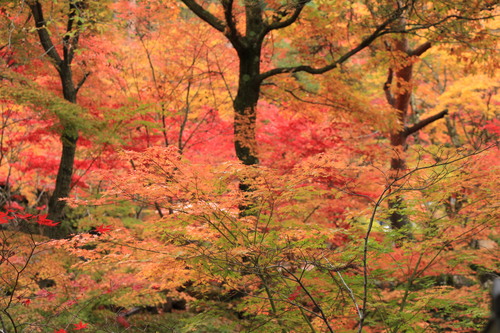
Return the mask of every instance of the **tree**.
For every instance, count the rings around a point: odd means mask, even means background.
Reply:
[[[84,27],[85,17],[89,4],[84,0],[68,0],[67,24],[66,30],[62,37],[62,57],[58,50],[49,31],[48,26],[49,22],[45,19],[42,4],[39,0],[27,2],[33,16],[37,33],[41,44],[52,64],[59,74],[63,95],[66,100],[75,104],[77,103],[77,94],[85,82],[90,72],[85,72],[78,82],[75,82],[72,65],[75,54],[78,48],[79,39]],[[49,202],[49,219],[56,220],[60,220],[63,216],[63,210],[66,202],[60,199],[68,197],[71,189],[71,185],[75,156],[79,134],[76,124],[61,119],[62,131],[61,135],[62,153],[56,180],[55,188]]]
[[[266,38],[271,32],[289,27],[296,22],[306,6],[310,1],[296,1],[283,5],[268,1],[245,1],[241,8],[234,0],[221,1],[221,18],[206,9],[194,0],[181,0],[191,11],[218,31],[222,32],[231,43],[236,51],[240,62],[237,93],[234,99],[234,122],[235,148],[238,158],[246,165],[254,165],[259,163],[255,133],[257,110],[257,103],[260,97],[261,87],[264,81],[278,74],[304,72],[312,74],[321,74],[334,69],[365,48],[382,35],[391,32],[391,24],[398,19],[410,4],[406,4],[391,12],[364,38],[354,47],[340,55],[325,66],[315,68],[308,65],[277,67],[262,72],[261,68],[263,45]]]
[[[395,30],[402,33],[385,42],[387,51],[391,54],[393,60],[388,71],[387,79],[383,87],[387,102],[397,111],[399,127],[390,134],[390,143],[395,153],[391,160],[391,170],[393,179],[398,178],[407,168],[404,155],[408,147],[407,138],[415,134],[423,128],[444,117],[449,113],[447,108],[429,117],[419,120],[415,115],[416,111],[414,105],[412,108],[414,124],[411,123],[410,110],[410,103],[413,98],[414,88],[413,80],[414,70],[414,65],[432,46],[440,43],[453,42],[457,41],[471,47],[484,47],[483,51],[490,52],[487,46],[488,41],[494,43],[495,37],[490,34],[488,28],[477,27],[477,21],[486,21],[492,18],[493,7],[490,7],[488,2],[477,4],[471,7],[467,5],[454,8],[448,8],[437,2],[414,7],[408,10],[406,14],[395,22]],[[415,17],[420,11],[432,9],[436,12],[440,12],[444,10],[455,10],[458,14],[449,17],[451,22],[440,21],[431,14],[424,40],[417,37],[412,39],[410,33],[415,29]],[[391,211],[389,218],[393,229],[409,228],[410,224],[408,217],[404,212],[404,200],[398,193],[387,202]],[[440,33],[438,38],[430,27],[438,27]],[[393,184],[397,187],[403,184]],[[478,34],[482,37],[477,40]]]
[[[437,0],[434,5],[440,10],[428,16],[422,9],[427,5],[416,1],[398,1],[395,6],[389,5],[382,5],[375,1],[364,5],[373,15],[374,28],[353,47],[347,50],[342,50],[337,54],[325,66],[314,67],[307,65],[276,67],[262,72],[261,67],[263,47],[265,40],[272,32],[286,28],[294,24],[311,1],[295,1],[284,4],[264,0],[244,1],[241,6],[232,0],[222,1],[220,7],[212,12],[194,0],[181,0],[185,5],[195,14],[214,28],[224,34],[231,43],[236,51],[240,62],[237,93],[234,100],[234,121],[235,147],[238,158],[246,165],[253,165],[259,162],[255,135],[256,109],[262,85],[264,81],[278,74],[303,72],[311,74],[321,74],[333,70],[359,52],[367,47],[380,37],[390,33],[405,34],[424,29],[430,29],[448,22],[468,18],[454,13],[455,7]],[[485,3],[477,7],[460,8],[461,13],[473,8],[480,11],[491,11],[492,7]],[[401,25],[406,16],[415,13],[419,14],[412,17],[411,26]],[[401,95],[401,104],[406,97]],[[472,16],[474,20],[479,18]]]
[[[448,113],[446,109],[435,115],[420,121],[412,126],[408,126],[408,110],[413,89],[411,84],[413,72],[413,61],[411,58],[420,56],[431,47],[431,42],[425,42],[414,49],[410,49],[408,39],[404,36],[394,41],[394,51],[403,55],[403,59],[399,60],[402,64],[396,69],[390,68],[387,80],[384,86],[387,102],[398,111],[398,118],[401,128],[390,134],[390,141],[391,145],[396,152],[396,156],[392,157],[391,162],[391,170],[395,179],[407,169],[406,163],[403,155],[406,148],[406,142],[407,138],[429,124],[444,117]],[[388,201],[389,207],[392,211],[389,218],[393,229],[400,229],[404,227],[408,227],[410,222],[405,214],[402,213],[404,204],[401,196],[397,195],[394,198]],[[397,85],[397,92],[393,94],[390,89],[394,81]]]
[[[126,42],[118,59],[122,73],[131,78],[126,83],[126,95],[129,102],[121,102],[132,111],[127,116],[128,127],[136,129],[129,134],[132,139],[127,148],[137,150],[159,145],[167,146],[174,145],[183,153],[195,153],[208,142],[224,137],[228,138],[227,143],[219,142],[225,145],[219,149],[229,151],[226,146],[230,143],[230,127],[221,116],[230,105],[230,99],[225,88],[218,79],[227,75],[228,69],[220,69],[223,62],[225,68],[230,61],[221,51],[221,44],[226,43],[224,39],[213,35],[210,28],[192,21],[179,24],[179,18],[175,4],[165,10],[157,3],[138,3],[131,5],[127,0],[116,5],[117,15],[121,20]],[[164,45],[168,45],[168,60],[164,56]],[[137,135],[141,135],[143,139],[137,141]],[[173,46],[171,40],[179,41]]]

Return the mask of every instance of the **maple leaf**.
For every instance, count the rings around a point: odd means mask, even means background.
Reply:
[[[0,224],[10,223],[9,222],[9,220],[11,220],[14,218],[10,216],[8,216],[6,212],[0,212]]]
[[[54,333],[66,333],[68,332],[64,329],[60,329],[58,330],[57,331],[55,330],[54,329]]]
[[[487,122],[486,125],[483,126],[484,129],[491,133],[496,135],[500,135],[500,122],[498,119],[494,119],[492,120]]]
[[[88,324],[86,323],[82,323],[81,321],[77,324],[72,324],[74,325],[74,329],[77,330],[82,330],[87,328],[88,326]]]
[[[37,223],[41,225],[52,226],[56,226],[61,222],[55,222],[49,219],[47,219],[47,215],[49,214],[45,214],[38,216]]]
[[[96,227],[95,227],[94,231],[101,234],[106,233],[112,230],[112,226],[110,225],[105,226],[105,225],[102,224]]]
[[[20,210],[24,210],[24,207],[23,207],[18,203],[15,201],[9,201],[4,205],[4,209],[11,209]]]
[[[20,302],[25,306],[28,306],[31,302],[31,300],[30,299],[26,299]]]
[[[16,216],[21,219],[28,219],[34,216],[31,214],[25,213],[27,214],[17,214]]]

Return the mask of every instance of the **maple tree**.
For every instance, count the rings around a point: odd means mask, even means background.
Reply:
[[[100,29],[99,23],[106,15],[103,5],[96,2],[79,2],[71,1],[46,8],[43,2],[29,1],[25,7],[20,4],[6,5],[3,19],[10,24],[11,29],[8,33],[6,46],[9,54],[14,60],[6,65],[3,72],[2,97],[19,105],[15,110],[17,115],[29,118],[12,127],[15,134],[8,137],[11,147],[20,142],[39,146],[43,139],[53,141],[53,133],[58,133],[62,145],[61,159],[57,160],[52,152],[44,156],[32,148],[15,158],[9,158],[8,167],[25,175],[34,174],[34,178],[40,179],[40,174],[45,178],[36,185],[40,195],[37,201],[42,197],[50,196],[45,204],[49,207],[48,215],[51,220],[62,220],[65,202],[62,198],[68,197],[71,189],[76,186],[86,185],[81,180],[84,167],[88,169],[96,160],[95,155],[100,155],[106,148],[97,148],[102,151],[96,154],[94,146],[89,149],[94,151],[93,161],[82,161],[84,152],[80,152],[80,156],[76,155],[77,141],[81,141],[81,147],[89,148],[89,137],[93,137],[94,143],[106,141],[98,138],[99,122],[95,119],[103,116],[96,111],[96,104],[89,103],[89,97],[84,95],[76,104],[77,95],[90,75],[89,67],[96,64],[94,60],[97,50],[87,44],[93,42],[95,31]],[[90,55],[85,60],[81,59],[82,48]],[[59,11],[63,14],[61,18],[52,15],[52,11]],[[43,49],[39,58],[33,58],[33,54],[39,54],[40,43]],[[49,180],[53,173],[57,174],[53,185]],[[34,22],[35,28],[28,28],[32,18]],[[38,42],[31,38],[36,31]],[[29,194],[29,203],[33,205],[32,194]],[[18,176],[14,173],[8,172],[9,176]],[[50,20],[43,19],[48,13]],[[50,67],[55,68],[56,77]],[[82,43],[81,34],[86,36]],[[11,182],[19,180],[12,177]],[[82,133],[84,138],[79,140]]]
[[[99,200],[99,204],[126,198],[142,202],[157,203],[166,208],[170,206],[174,213],[163,217],[153,229],[155,234],[162,234],[167,247],[161,254],[175,253],[174,258],[164,259],[169,267],[173,265],[172,259],[196,275],[198,289],[218,285],[222,294],[238,291],[243,295],[242,309],[254,320],[248,325],[267,325],[265,330],[313,325],[314,329],[332,331],[335,325],[348,325],[357,323],[360,327],[382,327],[376,316],[392,317],[391,324],[396,330],[413,325],[405,314],[422,313],[422,308],[411,300],[419,290],[418,284],[456,266],[458,260],[467,267],[467,260],[457,259],[472,251],[464,244],[470,234],[492,227],[491,210],[483,207],[465,227],[456,224],[462,220],[459,216],[444,222],[444,216],[428,217],[437,213],[424,209],[421,213],[413,212],[413,216],[421,221],[417,242],[395,250],[391,243],[379,238],[377,246],[369,243],[382,203],[390,197],[391,183],[379,188],[367,228],[343,229],[342,234],[348,238],[338,238],[333,248],[325,247],[325,242],[333,235],[338,236],[339,229],[325,228],[315,206],[323,200],[324,191],[310,177],[327,177],[337,165],[326,158],[312,159],[283,175],[262,167],[250,171],[226,164],[222,168],[191,164],[173,149],[152,148],[143,153],[129,153],[125,158],[133,158],[136,168],[127,176],[114,179],[115,189]],[[464,156],[452,155],[438,163],[432,161],[403,175],[410,189],[405,191],[407,196],[412,193],[412,203],[433,200],[443,200],[447,193],[436,193],[435,186],[443,176],[435,171],[444,167],[444,176],[454,183],[455,176],[445,168],[464,161]],[[387,291],[388,298],[380,304],[368,294],[371,279],[384,278],[389,271],[392,279],[401,279],[404,290]],[[243,196],[232,180],[237,174],[237,178],[257,180],[249,194]],[[237,212],[242,201],[258,202],[252,215],[241,217]],[[329,295],[350,290],[357,289],[349,298],[338,301],[330,300]],[[375,257],[382,247],[389,252],[394,264],[387,266],[387,259]],[[399,278],[398,267],[405,262],[409,265],[409,273],[403,273]],[[398,305],[400,312],[390,312],[384,302]],[[171,276],[162,274],[166,288],[172,288]],[[474,205],[486,203],[492,196],[480,196]],[[356,282],[360,265],[363,269],[364,283]],[[368,317],[362,309],[373,306],[378,309]],[[263,301],[268,302],[269,312],[259,313]],[[420,192],[410,188],[425,188],[424,199],[419,199]],[[337,285],[329,283],[332,279],[347,286],[336,290]],[[450,257],[443,251],[451,246],[456,247]],[[344,324],[334,319],[339,316],[348,318]],[[482,160],[472,157],[470,164],[477,165]],[[446,237],[435,238],[435,233],[447,233]],[[471,166],[462,165],[457,169],[464,171]],[[435,192],[439,199],[429,199]],[[380,264],[382,273],[375,273]],[[456,186],[449,186],[449,191],[454,191]],[[276,320],[269,323],[268,315]],[[471,214],[469,209],[460,214]],[[149,279],[155,274],[146,273]]]
[[[469,25],[476,27],[476,20],[491,18],[488,14],[492,9],[486,2],[484,5],[476,4],[472,7],[456,8],[458,21],[452,26],[445,25],[439,28],[441,32],[436,42],[434,38],[432,30],[426,40],[413,47],[409,46],[411,42],[407,35],[398,36],[391,42],[386,42],[386,48],[392,54],[394,59],[389,70],[388,76],[383,88],[389,105],[398,110],[398,120],[400,128],[391,133],[390,139],[395,151],[396,156],[391,159],[391,168],[396,177],[407,168],[405,164],[404,152],[407,148],[407,138],[416,133],[426,126],[442,118],[448,114],[448,108],[428,117],[420,120],[413,124],[409,123],[410,103],[414,89],[413,82],[414,62],[431,48],[433,44],[446,42],[450,38],[472,46],[476,41],[476,34],[482,34],[479,45],[483,44],[489,31],[475,31],[471,37],[466,29],[470,29]],[[397,195],[389,201],[389,205],[393,212],[390,217],[393,228],[398,229],[409,227],[410,222],[407,216],[403,213],[404,205],[403,198]],[[405,31],[412,22],[412,17],[398,19],[396,30]],[[419,10],[434,9],[435,12],[443,10],[438,3],[429,3]],[[494,42],[494,36],[490,36]]]
[[[88,5],[83,1],[68,1],[67,27],[62,39],[62,57],[55,46],[47,26],[48,22],[45,18],[42,3],[39,1],[29,1],[28,4],[34,19],[37,33],[41,44],[47,55],[51,60],[60,77],[63,95],[66,100],[72,103],[77,103],[77,96],[78,92],[83,85],[90,72],[86,72],[76,84],[73,78],[73,71],[72,67],[73,59],[78,48],[79,40],[85,20],[85,11]],[[58,220],[62,217],[62,213],[65,203],[59,199],[68,197],[70,190],[76,149],[79,134],[75,125],[69,122],[62,121],[63,129],[61,135],[62,153],[54,191],[49,202],[49,214],[51,219]]]
[[[246,1],[241,6],[233,1],[222,1],[219,7],[212,12],[194,0],[181,1],[195,14],[214,28],[224,34],[237,52],[240,65],[238,79],[238,90],[233,103],[235,112],[234,121],[235,147],[238,158],[246,165],[258,164],[257,146],[255,136],[255,125],[257,114],[256,110],[262,84],[266,80],[278,74],[305,72],[311,74],[322,74],[338,67],[350,58],[369,46],[381,36],[392,33],[403,34],[422,29],[429,29],[451,20],[460,19],[478,20],[477,16],[464,17],[453,13],[454,8],[438,1],[429,5],[440,10],[433,11],[433,15],[426,16],[426,5],[412,2],[398,2],[395,9],[388,6],[383,6],[375,2],[365,6],[373,14],[383,18],[371,32],[347,51],[334,55],[334,59],[324,66],[315,67],[304,65],[271,68],[263,71],[261,69],[263,46],[266,39],[271,32],[289,27],[296,22],[311,1],[299,1],[283,4],[272,1]],[[483,4],[477,4],[463,9],[464,13],[473,8],[488,12],[493,9],[487,1]],[[412,18],[411,27],[406,27],[402,22],[406,21],[406,13],[418,13]],[[404,75],[408,76],[412,68],[408,67],[398,72],[403,80]],[[425,44],[416,53],[423,53],[429,44]],[[401,100],[399,104],[405,104],[406,96],[399,94]],[[398,50],[404,53],[408,50]],[[397,136],[393,136],[394,143]],[[402,42],[400,48],[406,43]]]
[[[238,157],[245,165],[253,165],[259,163],[255,133],[257,113],[257,104],[260,97],[260,92],[263,82],[273,76],[284,73],[305,72],[313,74],[319,74],[324,73],[337,67],[358,52],[365,48],[378,37],[386,33],[389,25],[402,13],[398,10],[388,19],[382,23],[366,38],[358,45],[347,52],[328,65],[318,68],[307,66],[277,67],[262,71],[261,67],[263,47],[266,38],[272,31],[283,29],[295,23],[299,17],[309,1],[299,1],[292,4],[266,3],[259,1],[247,1],[242,6],[232,1],[223,1],[217,11],[213,13],[206,9],[194,0],[186,0],[182,2],[199,17],[217,30],[223,33],[231,43],[238,54],[239,62],[238,84],[237,93],[234,99],[234,121],[235,149]],[[244,13],[244,18],[240,18],[239,12]]]
[[[179,26],[176,21],[167,22],[179,11],[173,3],[168,11],[159,11],[159,5],[150,3],[133,5],[125,1],[116,4],[116,9],[126,29],[127,38],[131,48],[140,50],[129,53],[120,60],[120,68],[133,79],[125,83],[127,87],[127,97],[133,100],[133,112],[141,114],[139,119],[131,115],[131,126],[136,126],[136,131],[142,138],[145,145],[141,146],[134,140],[128,144],[127,148],[138,150],[155,145],[176,145],[180,152],[189,154],[201,150],[204,143],[199,138],[203,137],[207,140],[221,140],[217,137],[227,136],[227,122],[221,116],[228,98],[222,94],[213,77],[225,75],[224,71],[212,67],[218,67],[217,56],[211,54],[220,42],[216,40],[210,40],[209,32],[198,25],[187,23],[183,26]],[[170,51],[171,63],[165,63],[163,54],[157,47],[163,42],[168,43],[168,39],[178,39],[185,42],[176,49]],[[211,146],[222,146],[225,142],[220,142]]]

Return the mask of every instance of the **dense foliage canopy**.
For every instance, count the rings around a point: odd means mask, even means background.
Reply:
[[[490,288],[500,273],[498,212],[500,113],[498,69],[499,7],[497,1],[389,0],[0,0],[0,332],[321,332],[477,332],[486,327],[490,316]]]

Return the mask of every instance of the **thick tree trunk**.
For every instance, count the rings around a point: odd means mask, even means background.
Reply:
[[[67,27],[67,34],[62,37],[62,57],[58,52],[47,29],[47,23],[45,19],[41,2],[37,1],[39,0],[28,3],[34,18],[40,42],[47,55],[51,60],[60,77],[64,99],[72,103],[76,104],[78,90],[83,84],[90,73],[86,73],[78,84],[74,83],[71,65],[75,51],[78,45],[79,35],[79,28],[83,22],[77,18],[81,16],[86,6],[83,0],[68,1],[69,9]],[[71,188],[71,181],[78,137],[78,131],[75,125],[61,118],[61,124],[63,128],[61,136],[62,150],[61,159],[56,179],[55,189],[49,201],[49,211],[48,218],[56,222],[60,222],[63,217],[63,211],[66,204],[62,199],[69,196]]]
[[[256,109],[260,93],[260,84],[257,80],[259,73],[259,60],[260,62],[259,50],[246,50],[240,53],[240,70],[238,91],[234,101],[234,140],[236,153],[241,162],[246,165],[254,165],[259,163],[256,138]]]
[[[260,89],[261,83],[257,80],[260,73],[260,46],[256,48],[247,48],[238,50],[240,65],[238,91],[233,104],[234,110],[234,139],[235,151],[238,158],[243,164],[249,166],[259,164],[256,136],[257,105],[260,95]],[[251,184],[245,181],[241,181],[239,187],[243,192],[247,192],[251,190]],[[240,210],[243,215],[248,214],[251,204],[245,204],[240,206]]]
[[[255,165],[259,163],[256,138],[257,105],[260,95],[261,80],[260,79],[260,64],[264,25],[262,9],[257,3],[249,2],[245,4],[246,22],[246,37],[240,36],[236,33],[232,38],[232,42],[238,54],[240,64],[239,69],[239,75],[238,90],[233,104],[235,113],[234,116],[234,122],[235,148],[237,156],[244,165]],[[245,190],[246,186],[242,184],[241,188]]]
[[[61,137],[62,149],[62,153],[56,180],[55,189],[49,201],[49,211],[48,218],[57,222],[63,217],[63,211],[66,205],[65,201],[60,199],[70,196],[71,184],[73,169],[78,137],[78,131],[67,126],[63,130]]]
[[[56,180],[55,189],[49,201],[49,211],[48,218],[57,222],[63,218],[63,211],[66,205],[65,201],[60,199],[68,197],[70,193],[74,162],[76,152],[78,137],[79,139],[78,131],[73,124],[63,124],[63,131],[60,138],[62,146],[62,153]],[[71,69],[69,65],[63,63],[60,67],[59,71],[64,98],[68,101],[76,104],[77,100],[77,90],[74,84]]]

